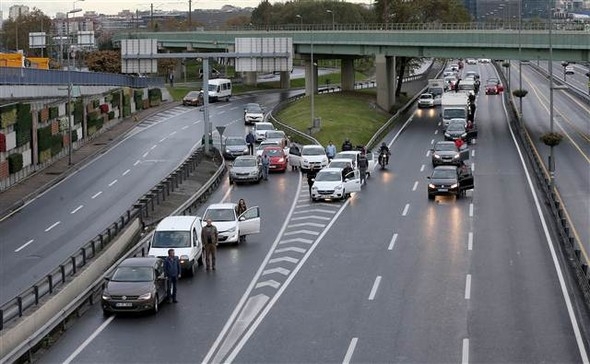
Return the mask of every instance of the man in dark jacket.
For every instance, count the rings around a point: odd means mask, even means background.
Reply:
[[[314,182],[314,180],[317,174],[317,170],[313,168],[310,168],[307,173],[307,178],[309,193],[311,199],[312,194],[311,193],[312,186]]]
[[[206,219],[206,225],[202,228],[201,235],[201,239],[203,244],[205,255],[205,260],[206,270],[209,271],[210,269],[215,270],[216,258],[216,249],[218,242],[218,232],[217,228],[213,225],[211,219]]]
[[[348,138],[346,138],[346,139],[342,145],[341,151],[349,151],[353,149],[353,145],[352,144]]]
[[[168,249],[168,255],[164,261],[164,269],[165,275],[168,281],[167,290],[168,300],[171,302],[177,303],[176,295],[177,291],[177,281],[181,276],[181,267],[180,263],[179,258],[175,256],[174,249]]]
[[[366,182],[366,178],[368,166],[368,160],[364,151],[364,149],[359,155],[357,164],[360,172],[360,177],[361,185]]]
[[[353,170],[352,165],[348,164],[342,169],[342,177],[344,181],[346,178],[350,178],[349,174],[354,171]]]
[[[246,142],[248,146],[249,153],[250,155],[254,155],[254,147],[256,140],[256,139],[252,131],[251,131],[247,134],[246,138]]]

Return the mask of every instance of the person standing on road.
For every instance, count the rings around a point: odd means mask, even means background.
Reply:
[[[246,137],[246,141],[250,155],[254,155],[254,147],[256,140],[256,139],[252,131],[250,130]]]
[[[314,181],[315,178],[317,174],[317,170],[313,169],[315,168],[310,168],[307,173],[306,178],[307,176],[308,187],[310,198],[310,200],[312,196],[311,192]]]
[[[269,171],[270,167],[270,159],[267,153],[263,153],[261,161],[263,169],[263,176],[264,180],[268,180]]]
[[[206,270],[209,271],[210,269],[215,270],[216,268],[216,249],[218,242],[218,232],[217,228],[213,225],[211,219],[207,219],[206,224],[202,229],[201,235],[201,239],[204,247],[205,255],[205,260]]]
[[[180,263],[179,258],[175,256],[175,252],[174,249],[168,249],[168,255],[164,262],[164,269],[165,275],[167,279],[167,297],[169,302],[177,303],[177,282],[181,275],[181,267]]]
[[[331,140],[326,148],[326,153],[328,160],[329,161],[330,161],[334,158],[337,151],[335,146]]]
[[[366,156],[364,149],[359,155],[358,160],[358,166],[360,173],[360,178],[361,186],[366,182],[366,178],[368,166],[368,160]]]
[[[247,206],[244,199],[242,198],[240,199],[239,199],[238,203],[236,206],[236,212],[237,216],[239,216],[247,210]]]
[[[341,150],[344,151],[349,151],[353,149],[353,146],[349,139],[350,138],[346,138],[342,146]]]

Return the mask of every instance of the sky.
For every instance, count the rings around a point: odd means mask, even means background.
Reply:
[[[0,9],[3,13],[3,19],[8,18],[8,14],[9,8],[13,5],[28,5],[30,9],[37,8],[50,17],[54,17],[57,12],[65,12],[71,10],[75,7],[80,8],[84,11],[94,11],[105,14],[116,14],[122,10],[149,10],[152,3],[155,10],[167,11],[170,10],[177,10],[188,11],[189,0],[123,0],[79,0],[75,1],[71,0],[22,0],[18,1],[10,0],[0,0]],[[192,9],[219,9],[225,5],[232,5],[238,7],[255,7],[259,4],[260,0],[192,0]]]

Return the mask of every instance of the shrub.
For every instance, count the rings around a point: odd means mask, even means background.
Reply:
[[[6,158],[8,159],[9,171],[10,174],[13,174],[23,169],[23,157],[21,153],[15,153],[10,155]]]
[[[17,146],[21,146],[27,143],[31,140],[32,135],[32,119],[31,108],[30,104],[25,104],[19,103],[17,109],[17,121],[15,126],[16,136],[16,140]]]
[[[551,147],[556,146],[562,141],[563,137],[563,135],[557,132],[550,132],[543,134],[540,138],[540,140],[546,145]]]
[[[59,115],[59,110],[57,106],[53,106],[49,108],[49,119],[54,119],[58,117]]]
[[[83,100],[80,99],[75,102],[74,109],[74,124],[78,124],[82,122],[83,120],[84,111],[84,107]]]
[[[513,95],[516,97],[521,98],[525,97],[528,93],[528,91],[524,89],[517,89],[513,91]]]
[[[94,99],[93,101],[92,99],[92,107],[94,108],[98,108],[99,106],[99,101],[98,99]]]
[[[110,111],[108,114],[108,119],[111,120],[115,118],[115,113],[114,111]]]
[[[116,91],[111,94],[112,98],[111,99],[111,104],[113,108],[118,108],[120,105],[120,95],[121,95],[120,91]]]

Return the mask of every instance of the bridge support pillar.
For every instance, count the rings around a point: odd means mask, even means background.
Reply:
[[[256,86],[257,84],[257,72],[244,72],[244,74],[243,81],[245,85]]]
[[[281,71],[280,74],[280,88],[283,89],[289,89],[290,87],[290,76],[291,72],[289,71]]]
[[[305,90],[307,96],[311,95],[313,89],[313,93],[317,93],[318,87],[318,71],[317,64],[312,66],[311,62],[309,59],[305,61]],[[313,86],[311,81],[312,79],[312,71],[313,73]]]
[[[376,55],[376,62],[375,60],[376,70],[377,96],[377,105],[384,110],[389,111],[395,102],[395,56]]]
[[[352,91],[354,88],[355,79],[354,64],[354,58],[342,58],[341,61],[341,86],[343,91]]]

